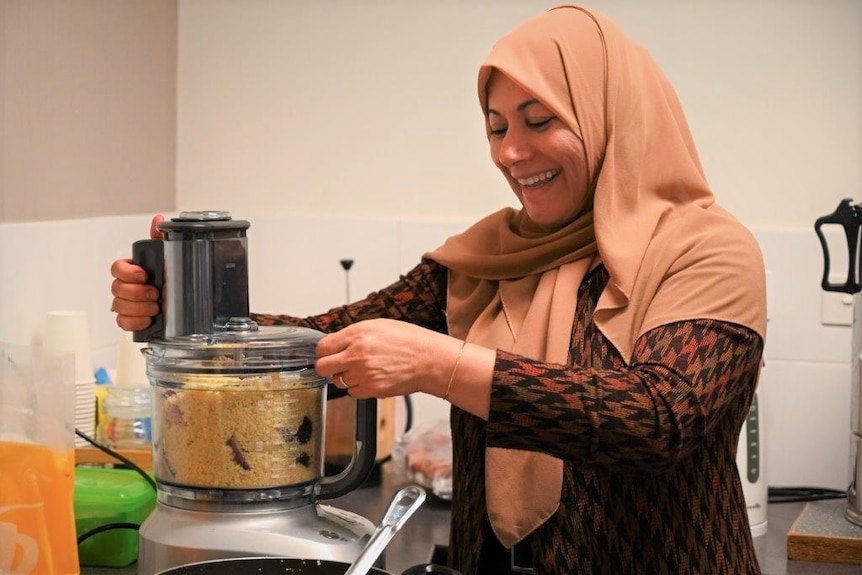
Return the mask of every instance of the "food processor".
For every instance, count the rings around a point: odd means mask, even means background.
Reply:
[[[148,343],[143,351],[152,394],[153,471],[158,488],[157,506],[139,529],[138,575],[151,575],[176,566],[215,559],[272,556],[352,562],[375,529],[373,523],[358,515],[320,503],[343,495],[361,486],[375,465],[377,400],[356,401],[354,457],[339,474],[324,476],[324,439],[326,400],[330,389],[340,391],[315,372],[316,344],[324,334],[308,328],[288,326],[258,326],[249,316],[247,238],[248,221],[233,220],[227,211],[184,212],[158,225],[164,240],[141,240],[133,244],[133,259],[148,271],[148,280],[162,290],[162,312],[148,329],[134,333],[134,340]]]

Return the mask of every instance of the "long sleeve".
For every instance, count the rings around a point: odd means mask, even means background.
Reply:
[[[378,318],[386,318],[406,321],[436,331],[446,333],[445,301],[446,295],[446,269],[438,264],[424,260],[389,286],[351,304],[334,308],[322,314],[303,318],[288,315],[264,313],[255,313],[251,316],[261,325],[299,325],[319,330],[325,333],[336,331],[348,325],[364,320]]]
[[[573,365],[557,365],[534,362],[499,352],[488,429],[488,446],[544,451],[559,458],[603,467],[624,473],[661,473],[691,454],[726,416],[750,399],[750,381],[757,378],[762,347],[761,338],[748,328],[711,320],[697,320],[663,326],[650,331],[637,341],[632,364],[626,368],[619,359],[615,368],[579,367],[598,364],[592,361],[573,361]],[[602,354],[613,356],[611,349]],[[574,354],[581,346],[572,346]]]

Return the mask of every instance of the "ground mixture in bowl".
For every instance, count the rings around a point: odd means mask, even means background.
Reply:
[[[325,404],[325,385],[309,386],[286,374],[271,373],[247,377],[215,375],[188,375],[168,385],[155,385],[153,412],[153,435],[154,469],[157,478],[171,484],[199,488],[238,489],[260,489],[307,483],[318,479],[322,474],[323,427]]]

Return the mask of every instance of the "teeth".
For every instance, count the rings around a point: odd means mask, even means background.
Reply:
[[[559,173],[559,170],[550,170],[543,173],[538,174],[525,179],[517,179],[518,183],[525,186],[530,186],[540,182],[546,181],[550,179]]]

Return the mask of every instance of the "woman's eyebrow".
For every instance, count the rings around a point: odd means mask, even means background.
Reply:
[[[521,112],[530,106],[540,103],[535,99],[531,99],[524,102],[517,106],[516,111]],[[493,114],[499,116],[503,115],[499,112],[492,108],[488,108],[488,113],[489,115]]]

